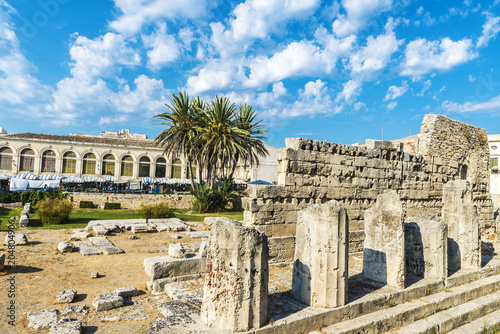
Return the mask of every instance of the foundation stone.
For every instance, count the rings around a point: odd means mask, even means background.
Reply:
[[[337,201],[333,200],[323,204],[313,205],[299,212],[296,230],[296,241],[295,258],[293,270],[292,293],[295,299],[305,304],[315,307],[331,308],[344,305],[347,300],[348,254],[348,244],[347,240],[348,226],[347,213],[345,207]]]
[[[269,278],[268,259],[269,253],[268,249],[267,236],[251,227],[243,226],[236,221],[228,221],[224,220],[214,222],[207,250],[207,273],[205,277],[203,299],[201,311],[201,319],[206,325],[224,330],[239,331],[244,331],[254,328],[259,328],[267,323],[268,301],[268,282]]]
[[[402,204],[396,191],[391,191],[377,196],[376,204],[365,212],[365,236],[363,256],[363,275],[371,280],[404,290],[405,284],[405,242]]]

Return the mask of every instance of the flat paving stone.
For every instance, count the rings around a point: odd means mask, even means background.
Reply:
[[[65,318],[63,319],[57,323],[52,325],[49,331],[49,334],[81,334],[82,332],[82,323],[80,320],[74,319]]]
[[[35,312],[28,312],[27,317],[29,321],[28,327],[36,329],[48,328],[52,326],[53,324],[57,323],[58,318],[57,317],[57,310],[53,309],[48,309]]]
[[[117,247],[112,243],[105,237],[92,237],[88,239],[97,247],[102,250],[102,251],[105,255],[118,254],[123,253],[125,252],[121,249]]]
[[[98,255],[102,254],[102,251],[98,248],[93,245],[90,241],[78,241],[80,242],[75,242],[75,246],[79,249],[80,253],[85,256],[88,255]]]
[[[115,295],[116,294],[110,293],[106,293],[100,295],[96,297],[92,303],[92,304],[96,309],[96,311],[99,311],[108,310],[123,306],[124,302],[124,301],[123,297]]]

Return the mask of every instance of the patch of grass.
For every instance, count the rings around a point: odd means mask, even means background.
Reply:
[[[174,209],[175,216],[180,219],[184,221],[197,222],[202,222],[205,217],[217,217],[221,216],[240,221],[244,220],[243,219],[243,210],[228,210],[223,212],[213,213],[203,213],[205,214],[196,213],[189,209]]]

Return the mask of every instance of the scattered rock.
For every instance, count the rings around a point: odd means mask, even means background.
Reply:
[[[76,232],[71,236],[70,236],[69,240],[72,241],[76,241],[88,238],[92,236],[90,233],[81,231],[80,232]]]
[[[169,236],[175,239],[179,239],[183,237],[182,236],[178,234],[172,234]]]
[[[166,333],[166,330],[172,327],[183,324],[190,324],[194,323],[191,317],[187,315],[177,315],[175,316],[171,316],[159,318],[152,322],[147,330],[146,334],[155,334]]]
[[[11,244],[18,245],[22,245],[29,244],[28,238],[27,238],[25,234],[21,233],[16,233],[9,231],[6,236],[5,239],[5,245],[13,245]]]
[[[70,314],[81,313],[87,314],[89,311],[87,306],[66,306],[68,307],[64,307],[61,312],[62,315]]]
[[[169,247],[169,256],[173,257],[174,258],[186,258],[186,249],[179,243],[175,244],[171,244]]]
[[[73,246],[70,242],[66,241],[63,241],[59,243],[57,247],[59,251],[63,253],[68,252],[72,252],[73,250]]]
[[[99,311],[108,310],[123,306],[124,302],[124,301],[123,297],[115,295],[114,293],[106,293],[100,295],[96,297],[92,303],[92,304],[96,309],[96,311]]]
[[[99,277],[99,273],[97,272],[92,272],[91,274],[91,278],[94,279]]]
[[[27,215],[22,215],[19,222],[19,227],[21,228],[25,228],[27,227],[29,223],[29,219]]]
[[[203,241],[200,246],[198,256],[199,254],[199,257],[203,258],[207,256],[207,249],[208,243],[207,241]]]
[[[135,235],[131,235],[128,237],[130,240],[134,240],[139,238]]]
[[[210,231],[197,231],[193,232],[187,232],[188,236],[189,236],[194,239],[195,238],[197,238],[206,239],[210,237]]]
[[[81,334],[82,330],[82,323],[81,321],[76,319],[71,319],[66,317],[62,319],[61,320],[61,321],[57,323],[52,325],[50,329],[49,334]]]
[[[28,327],[34,328],[35,329],[48,328],[53,325],[57,323],[57,310],[53,309],[44,310],[35,312],[28,312],[27,317],[29,321]]]
[[[195,308],[194,306],[190,305],[178,300],[174,300],[174,301],[162,303],[158,306],[158,311],[162,314],[167,317],[172,316],[177,316],[187,314],[200,313],[199,309]]]
[[[0,271],[3,271],[4,269],[5,258],[5,254],[1,254],[0,257]]]
[[[128,287],[124,287],[118,288],[112,291],[113,294],[126,298],[132,297],[138,295],[139,293],[139,292],[136,288],[131,286],[126,286]]]
[[[59,293],[56,297],[59,303],[71,303],[74,299],[77,293],[77,291],[73,289],[67,289],[69,290],[64,290]]]
[[[103,322],[110,322],[119,321],[120,319],[120,317],[118,316],[112,316],[110,317],[99,317],[99,319]]]

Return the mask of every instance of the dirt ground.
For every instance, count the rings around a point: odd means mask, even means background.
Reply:
[[[5,272],[0,272],[0,333],[48,333],[48,329],[36,330],[29,328],[26,313],[48,309],[57,309],[60,317],[63,307],[76,305],[89,307],[89,313],[85,315],[69,315],[81,319],[84,333],[145,333],[150,323],[162,315],[158,311],[158,304],[171,300],[165,295],[154,295],[146,290],[146,283],[149,279],[143,268],[143,260],[148,257],[168,255],[164,252],[149,252],[156,250],[166,250],[171,243],[182,243],[186,248],[201,243],[202,239],[192,239],[182,232],[173,232],[182,235],[182,239],[175,239],[167,232],[154,232],[137,234],[139,239],[131,240],[127,237],[133,234],[129,231],[106,236],[114,245],[124,250],[125,254],[83,256],[76,250],[71,253],[60,253],[57,249],[58,242],[67,240],[74,230],[43,230],[29,231],[20,231],[26,234],[32,245],[16,247],[16,266],[14,270],[7,269],[7,262]],[[100,294],[110,292],[118,287],[133,286],[142,291],[140,295],[132,298],[122,307],[108,311],[96,312],[92,304],[93,299]],[[270,266],[270,293],[285,291],[291,289],[291,266],[280,267]],[[76,289],[77,295],[76,300],[69,304],[59,304],[56,299],[59,292],[66,289]],[[8,324],[7,308],[11,300],[15,300],[16,318],[14,326]],[[8,298],[9,279],[15,275],[15,299]],[[207,226],[202,223],[193,223],[192,230],[208,230]],[[0,244],[0,254],[7,253],[7,247]],[[91,279],[91,273],[97,271],[100,276],[96,279]],[[5,239],[6,232],[1,232],[0,237],[1,242]],[[198,280],[200,286],[203,280]]]

